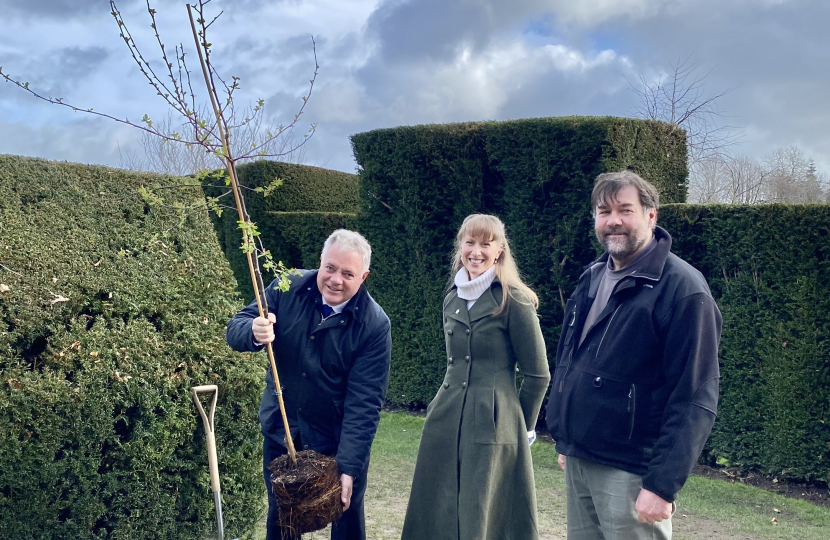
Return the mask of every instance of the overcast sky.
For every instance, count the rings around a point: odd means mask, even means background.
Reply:
[[[300,127],[316,122],[319,128],[306,148],[305,163],[351,172],[356,170],[348,136],[376,128],[420,124],[573,115],[633,116],[638,102],[627,81],[655,80],[677,60],[689,57],[700,66],[708,92],[732,91],[719,101],[727,124],[743,128],[743,142],[732,152],[760,158],[775,148],[797,145],[827,174],[830,168],[830,0],[212,0],[211,12],[226,11],[213,27],[214,59],[223,74],[241,77],[240,105],[265,98],[267,116],[274,125],[289,122],[299,108],[314,68],[310,36],[316,40],[320,73]],[[0,64],[4,72],[29,83],[31,88],[79,106],[131,119],[164,117],[165,106],[137,70],[111,16],[108,0],[0,0]],[[139,149],[137,130],[39,101],[10,84],[0,82],[0,153],[120,166],[122,154]],[[169,49],[182,41],[193,52],[184,0],[153,0],[160,32]],[[116,3],[148,58],[157,58],[144,0],[121,0]]]

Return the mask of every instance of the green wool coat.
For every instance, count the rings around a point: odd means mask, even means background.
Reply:
[[[475,303],[468,312],[466,302],[452,290],[444,300],[443,325],[447,356],[447,372],[435,397],[428,407],[401,540],[534,540],[538,538],[534,477],[527,431],[533,429],[550,379],[545,347],[537,315],[532,305],[510,298],[506,311],[498,316],[491,315],[502,299],[502,286],[496,281]],[[523,373],[522,389],[516,390],[516,365]]]

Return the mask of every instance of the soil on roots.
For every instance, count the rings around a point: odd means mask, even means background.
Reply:
[[[271,473],[271,487],[278,505],[280,526],[294,538],[299,539],[303,533],[316,531],[324,528],[342,515],[340,474],[334,457],[325,456],[312,450],[297,451],[297,464],[292,463],[288,455],[279,457],[270,463],[268,468]]]

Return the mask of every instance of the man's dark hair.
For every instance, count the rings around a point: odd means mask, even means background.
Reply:
[[[651,209],[657,209],[659,205],[659,195],[656,188],[651,184],[632,171],[625,170],[620,172],[602,173],[596,178],[591,200],[592,210],[595,211],[601,205],[607,205],[608,201],[615,198],[617,193],[628,186],[634,186],[638,191],[640,203],[644,210]]]

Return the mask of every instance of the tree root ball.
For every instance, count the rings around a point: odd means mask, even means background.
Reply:
[[[271,485],[279,510],[279,522],[282,529],[290,534],[291,538],[300,539],[302,534],[322,529],[342,515],[342,508],[340,500],[341,488],[339,471],[334,457],[325,456],[312,450],[297,451],[297,462],[296,467],[287,455],[276,458],[268,466],[271,476]]]

